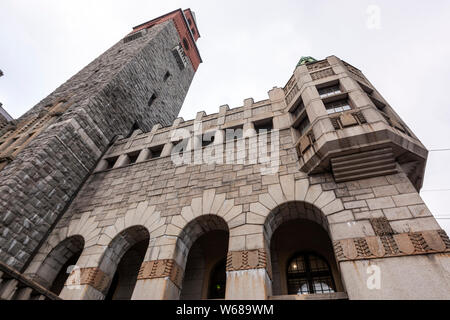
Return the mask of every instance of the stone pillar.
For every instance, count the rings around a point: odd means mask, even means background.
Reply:
[[[17,289],[18,281],[15,279],[11,279],[9,280],[3,281],[1,286],[0,289],[0,300],[10,300],[14,295]]]
[[[95,170],[95,172],[97,172],[105,170],[108,168],[108,161],[105,160],[105,159],[101,159],[103,160],[100,160]]]
[[[116,168],[128,165],[130,162],[130,160],[127,154],[123,154],[121,155],[120,155],[114,166],[114,168]]]
[[[143,262],[139,272],[138,278],[132,296],[132,300],[178,300],[180,296],[183,275],[184,273],[183,269],[172,259],[165,259],[163,260],[156,260]]]
[[[105,297],[111,281],[112,279],[99,268],[83,268],[79,269],[74,269],[67,280],[63,289],[59,296],[65,300],[103,300]]]
[[[257,250],[229,251],[227,259],[227,269],[226,300],[266,300],[272,293],[270,262],[268,262],[268,256],[265,249],[255,249]]]
[[[165,144],[161,153],[160,157],[163,157],[170,156],[173,146],[173,143],[171,142]]]
[[[31,293],[33,292],[33,289],[29,287],[24,287],[19,290],[15,299],[18,300],[30,300]]]
[[[140,152],[140,153],[136,161],[136,163],[139,163],[147,160],[151,158],[151,153],[150,149],[146,148]]]

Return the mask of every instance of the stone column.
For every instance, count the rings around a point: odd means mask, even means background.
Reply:
[[[130,162],[130,160],[127,154],[123,154],[121,155],[120,155],[114,166],[114,168],[117,168],[128,165]]]
[[[173,147],[173,143],[171,142],[165,144],[161,153],[160,157],[164,157],[172,155],[171,154],[171,152]]]
[[[0,288],[0,300],[10,300],[14,295],[16,293],[18,282],[16,279],[9,279],[11,280],[6,280],[2,282],[2,284]]]
[[[132,296],[132,300],[178,300],[180,296],[182,281],[184,270],[172,259],[166,259],[162,260],[156,260],[143,262],[139,272],[138,278]]]
[[[138,157],[136,161],[136,163],[139,163],[147,160],[151,158],[151,153],[150,149],[146,148],[140,152]]]
[[[268,260],[268,255],[265,249],[258,249],[254,250],[230,251],[227,258],[227,269],[226,300],[265,300],[272,294],[272,290],[270,264]]]
[[[108,168],[108,161],[104,160],[106,159],[101,159],[103,160],[100,160],[94,172],[97,172],[105,170]]]
[[[111,281],[112,279],[106,274],[98,268],[91,267],[91,268],[74,269],[67,280],[63,289],[59,296],[65,300],[103,300],[105,297]]]
[[[33,289],[29,287],[25,287],[20,289],[19,290],[17,294],[15,299],[18,300],[30,300],[30,297],[33,291]]]

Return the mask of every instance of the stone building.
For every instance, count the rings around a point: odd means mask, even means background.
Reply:
[[[175,11],[137,27],[126,37],[18,120],[15,126],[1,132],[0,145],[4,166],[1,172],[1,269],[0,297],[4,299],[385,299],[450,299],[450,241],[419,196],[428,151],[359,69],[334,56],[318,61],[310,57],[302,58],[285,86],[271,89],[266,100],[256,102],[250,98],[237,108],[221,106],[216,114],[197,113],[196,119],[186,121],[176,117],[194,74],[201,60],[195,44],[199,36],[194,14],[188,9]]]

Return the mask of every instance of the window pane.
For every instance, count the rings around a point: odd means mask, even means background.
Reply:
[[[301,294],[328,293],[335,292],[333,282],[331,271],[326,261],[322,258],[314,254],[299,254],[290,261],[287,274],[288,288],[288,294]]]
[[[298,256],[290,263],[288,271],[290,273],[295,273],[304,272],[306,271],[306,267],[305,263],[304,258],[303,256]]]

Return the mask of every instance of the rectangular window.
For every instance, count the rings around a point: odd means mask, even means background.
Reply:
[[[210,134],[206,134],[202,135],[202,147],[205,147],[212,144],[214,141],[215,136],[214,135],[215,132],[211,132]]]
[[[139,155],[140,152],[138,150],[137,152],[133,152],[128,154],[129,160],[129,164],[133,164],[136,163],[137,159],[138,159]]]
[[[335,85],[329,86],[318,89],[319,94],[321,99],[331,96],[338,94],[343,92],[340,89],[339,83]]]
[[[338,113],[339,112],[343,112],[351,109],[351,108],[347,100],[340,100],[338,101],[332,102],[325,104],[326,109],[328,114]]]
[[[106,169],[112,169],[117,161],[118,160],[118,156],[114,157],[113,157],[105,159],[107,163],[107,165]]]
[[[151,154],[151,159],[158,158],[160,157],[163,149],[164,145],[160,145],[155,147],[150,148]]]
[[[299,116],[299,115],[305,108],[303,102],[304,101],[300,101],[298,104],[291,112],[294,116],[295,118]]]
[[[294,128],[297,129],[303,137],[304,133],[305,134],[310,125],[310,122],[308,117],[307,116]]]
[[[184,153],[185,149],[186,150],[190,139],[184,139],[180,140],[172,142],[173,146],[172,151],[172,153],[175,153],[174,148],[179,145],[179,152],[178,152],[180,155]]]
[[[265,130],[268,132],[272,131],[273,129],[273,122],[272,118],[268,118],[270,119],[267,119],[254,123],[254,127],[255,129],[257,134],[261,134],[261,130]]]
[[[243,126],[236,126],[238,127],[228,128],[227,128],[225,132],[226,134],[226,140],[237,140],[242,138],[243,136]]]
[[[154,102],[155,101],[157,97],[156,94],[152,94],[152,95],[148,102],[148,106],[151,107]]]

